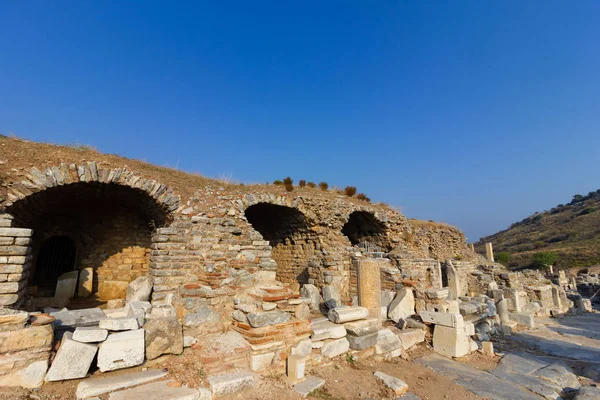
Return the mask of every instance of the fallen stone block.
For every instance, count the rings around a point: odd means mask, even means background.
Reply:
[[[45,378],[46,382],[82,378],[86,376],[88,371],[97,352],[97,344],[82,343],[72,340],[72,332],[65,332],[62,338],[60,347]]]
[[[395,297],[396,296],[396,292],[391,290],[382,290],[381,293],[381,297],[380,301],[381,303],[381,307],[386,309],[387,310],[389,306]]]
[[[79,342],[84,343],[95,343],[104,341],[108,335],[108,331],[105,329],[97,327],[78,327],[73,334],[72,339]]]
[[[346,336],[347,332],[344,325],[340,325],[333,323],[325,318],[314,320],[311,323],[312,333],[311,337],[312,341],[316,341],[328,339],[337,339],[342,338]]]
[[[206,389],[199,389],[189,388],[185,386],[175,387],[170,387],[168,381],[161,381],[143,385],[133,388],[120,391],[110,394],[109,400],[137,400],[141,399],[146,400],[211,400],[210,392]]]
[[[82,269],[79,273],[79,280],[77,290],[78,297],[84,298],[89,296],[92,294],[93,284],[93,268],[90,267]]]
[[[475,314],[477,313],[479,309],[478,306],[472,303],[468,302],[463,302],[459,304],[459,308],[460,314],[464,316],[468,315]]]
[[[144,326],[145,335],[146,357],[149,361],[165,354],[181,354],[183,351],[183,335],[182,324],[175,318],[150,318]]]
[[[398,290],[396,295],[392,301],[389,305],[388,310],[388,317],[392,320],[397,323],[402,319],[405,319],[411,316],[415,313],[415,301],[413,291],[411,288],[403,288]]]
[[[251,313],[247,316],[249,324],[254,328],[265,327],[265,326],[274,325],[286,322],[291,318],[290,314],[286,312],[280,311],[276,311],[272,312],[267,312]]]
[[[94,396],[96,396],[137,385],[150,382],[154,380],[159,379],[167,375],[167,371],[163,370],[148,370],[146,371],[138,372],[107,377],[95,378],[90,378],[82,381],[77,385],[76,395],[77,399],[85,399]]]
[[[401,348],[401,342],[399,338],[389,329],[381,329],[377,334],[377,339],[375,347],[375,354],[384,354]]]
[[[250,369],[255,372],[266,368],[270,366],[275,356],[275,352],[267,352],[269,353],[257,354],[250,354]]]
[[[328,317],[332,322],[340,324],[342,323],[354,321],[366,318],[368,317],[369,313],[367,308],[358,306],[354,306],[350,307],[339,307],[333,308],[329,310]]]
[[[322,354],[327,357],[332,358],[347,352],[349,349],[350,345],[349,341],[345,338],[341,338],[324,344],[321,350]]]
[[[304,382],[294,385],[294,389],[304,397],[307,397],[310,393],[324,385],[326,381],[323,379],[313,376],[309,376]]]
[[[378,332],[374,332],[366,335],[360,336],[355,336],[349,335],[345,338],[349,341],[349,347],[354,350],[363,350],[376,345],[378,338]]]
[[[58,279],[55,291],[55,297],[62,298],[70,298],[74,297],[76,290],[77,286],[77,282],[79,274],[79,271],[71,271],[61,275]]]
[[[402,349],[403,347],[406,351],[412,347],[417,344],[425,341],[425,331],[421,329],[408,329],[397,332],[396,334],[399,339],[401,343]]]
[[[127,305],[128,309],[128,315],[126,316],[136,318],[139,326],[143,326],[145,321],[146,315],[149,314],[152,307],[149,301],[132,301]]]
[[[145,348],[144,341],[144,329],[138,329],[129,331],[110,334],[107,339],[100,346],[98,354],[98,368],[103,372],[130,367],[142,364],[144,361]]]
[[[471,348],[469,339],[462,328],[454,328],[442,325],[436,325],[434,329],[433,342],[433,347],[436,352],[449,357],[462,357],[470,352]]]
[[[437,325],[442,325],[447,327],[458,328],[464,328],[464,320],[461,314],[456,314],[436,312],[426,311],[421,311],[419,314],[423,321],[427,323],[431,323]]]
[[[441,289],[430,289],[426,291],[427,296],[431,299],[447,299],[449,295],[450,292],[448,288],[443,288]]]
[[[525,325],[528,329],[532,329],[535,327],[535,323],[533,314],[515,313],[509,313],[509,319],[514,321],[520,324]]]
[[[382,326],[381,320],[376,318],[370,318],[368,319],[345,323],[344,326],[349,334],[356,336],[360,336],[379,331]]]
[[[92,309],[87,309],[67,311],[50,312],[50,316],[55,317],[54,327],[57,329],[66,329],[75,328],[81,326],[97,326],[100,320],[106,319],[106,315],[100,308],[90,308]]]
[[[385,385],[392,390],[393,390],[396,395],[402,395],[408,391],[408,386],[405,382],[400,379],[384,373],[379,371],[374,372],[374,374],[378,379],[382,380]]]
[[[127,304],[133,301],[149,301],[152,288],[152,280],[149,276],[144,276],[136,279],[129,283],[127,286],[126,302]]]
[[[42,386],[48,367],[48,359],[34,362],[22,369],[6,375],[0,376],[0,387],[21,387],[29,389],[37,388]]]
[[[324,302],[327,307],[331,309],[342,305],[340,293],[339,293],[338,289],[333,286],[323,286],[322,291]]]
[[[306,284],[301,287],[300,293],[303,298],[304,297],[310,298],[310,302],[309,305],[312,310],[319,310],[321,298],[319,290],[315,285],[310,284]]]
[[[111,331],[118,331],[135,330],[139,328],[138,320],[133,317],[122,317],[120,318],[112,318],[106,319],[99,321],[99,327]]]
[[[488,341],[484,341],[483,343],[482,341],[482,349],[484,353],[485,354],[489,356],[494,356],[494,352],[493,343]]]
[[[220,396],[239,391],[249,386],[253,385],[254,378],[253,374],[247,371],[239,371],[241,372],[236,372],[225,374],[209,376],[208,379],[213,395]]]

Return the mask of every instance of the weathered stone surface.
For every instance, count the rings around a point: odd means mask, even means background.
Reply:
[[[306,284],[302,286],[300,293],[302,297],[310,298],[310,302],[309,305],[312,310],[319,310],[319,306],[320,304],[321,298],[319,290],[315,285],[310,284]]]
[[[183,333],[181,323],[175,318],[151,318],[144,325],[145,334],[146,358],[150,360],[154,359],[164,354],[181,354],[183,351]]]
[[[79,342],[86,343],[95,343],[104,341],[108,335],[108,331],[105,329],[97,327],[78,327],[73,334],[72,339]]]
[[[40,314],[35,314],[30,316],[29,322],[31,326],[38,326],[47,325],[51,324],[56,321],[56,318],[49,315],[50,314],[44,313],[38,313]]]
[[[85,399],[93,396],[97,396],[114,391],[149,382],[164,377],[168,372],[164,370],[148,370],[146,371],[138,372],[106,377],[96,378],[90,378],[82,381],[77,385],[76,395],[77,399]]]
[[[127,289],[126,299],[126,303],[129,303],[133,301],[149,301],[152,288],[152,281],[151,277],[144,276],[136,279],[128,284]]]
[[[352,322],[345,323],[344,326],[348,334],[355,336],[360,336],[375,332],[381,329],[382,325],[381,320],[376,318],[371,318]]]
[[[144,362],[145,347],[144,342],[144,329],[134,330],[110,334],[106,341],[101,344],[98,354],[98,368],[103,372],[124,368],[135,366]]]
[[[503,298],[496,303],[497,312],[499,316],[501,323],[505,324],[509,322],[510,318],[509,319],[508,299]]]
[[[99,308],[93,308],[89,309],[53,312],[49,314],[57,319],[54,324],[55,328],[61,329],[74,328],[81,326],[91,326],[98,325],[99,321],[106,318],[106,314]]]
[[[342,305],[341,301],[341,297],[339,292],[337,288],[333,286],[323,286],[322,289],[323,298],[326,306],[331,309]]]
[[[4,332],[0,332],[0,354],[6,353],[10,353],[37,348],[48,348],[52,345],[53,339],[53,330],[51,325],[45,325],[43,326],[30,327]]]
[[[581,388],[575,397],[574,400],[595,400],[600,399],[600,388],[598,387],[591,386],[587,386]]]
[[[398,323],[400,319],[405,319],[409,317],[415,313],[415,303],[413,291],[411,288],[401,288],[397,293],[395,297],[390,304],[388,308],[388,317],[394,321],[394,322]]]
[[[210,376],[209,375],[208,379],[213,395],[218,396],[224,395],[238,391],[250,386],[253,385],[254,377],[250,372],[244,371]]]
[[[393,390],[396,395],[400,395],[406,393],[408,390],[408,386],[405,382],[400,379],[384,373],[377,370],[374,374],[378,379],[382,380],[385,385],[392,390]]]
[[[64,298],[70,298],[74,297],[77,286],[77,282],[79,274],[79,271],[72,271],[63,274],[59,277],[57,283],[55,293],[55,297]]]
[[[93,267],[82,269],[79,273],[79,278],[78,287],[77,291],[78,297],[87,297],[92,294],[93,284]]]
[[[397,335],[400,340],[402,347],[406,350],[410,349],[413,346],[417,344],[425,341],[425,331],[421,329],[407,329],[397,332]]]
[[[304,357],[308,355],[312,352],[312,341],[310,340],[304,340],[297,344],[299,345],[292,347],[291,352],[292,355],[297,355],[301,357]]]
[[[334,340],[325,344],[321,349],[321,353],[325,356],[331,358],[335,357],[342,354],[346,353],[349,349],[350,344],[346,338],[342,338],[340,339]]]
[[[376,354],[382,354],[390,352],[401,348],[402,346],[400,339],[389,329],[383,329],[377,332],[377,337],[375,349]]]
[[[525,325],[528,329],[532,329],[535,327],[535,323],[533,314],[517,313],[509,313],[509,319],[514,321],[520,324]]]
[[[183,336],[183,347],[185,348],[190,347],[198,342],[198,339],[194,338],[196,337],[188,336]]]
[[[267,352],[269,353],[258,354],[254,354],[250,355],[250,369],[253,371],[258,371],[266,368],[271,365],[272,361],[275,356],[275,352]]]
[[[0,387],[21,387],[31,389],[42,386],[48,367],[48,360],[47,359],[34,362],[22,369],[6,375],[0,376]]]
[[[442,325],[436,325],[434,329],[433,342],[433,347],[436,352],[449,357],[461,357],[469,353],[470,349],[470,344],[469,339],[462,328],[454,328]]]
[[[185,315],[184,324],[187,327],[192,327],[200,325],[205,323],[216,322],[220,321],[219,315],[208,306],[201,306],[197,308],[195,312],[190,312]]]
[[[293,384],[300,382],[304,380],[306,363],[306,358],[298,355],[291,355],[287,360],[287,372],[288,380]]]
[[[532,375],[540,378],[560,386],[565,392],[572,392],[577,390],[581,387],[577,377],[569,367],[562,364],[555,363],[549,365],[534,372]]]
[[[374,332],[369,334],[361,336],[357,336],[349,335],[345,338],[349,341],[349,347],[354,350],[363,350],[367,348],[375,346],[377,344],[378,332]]]
[[[309,376],[304,382],[294,385],[294,389],[304,397],[307,397],[310,393],[324,385],[326,381],[323,379],[313,376]]]
[[[247,316],[249,324],[254,328],[257,328],[272,325],[283,323],[288,321],[291,317],[288,313],[279,311],[269,312],[251,313]]]
[[[97,344],[82,343],[72,340],[72,332],[65,332],[61,341],[61,345],[46,376],[45,381],[57,381],[82,378],[86,376],[88,371],[97,352]]]
[[[358,261],[357,273],[358,277],[358,284],[357,291],[360,306],[366,308],[371,318],[380,318],[381,312],[381,269],[379,260],[370,258],[366,258]]]
[[[298,319],[301,320],[305,320],[310,318],[310,309],[308,305],[306,304],[298,304],[294,312],[294,316]]]
[[[140,400],[138,399],[150,400],[210,400],[210,397],[205,397],[211,393],[206,393],[208,389],[196,389],[183,386],[177,387],[170,387],[168,381],[160,381],[158,382],[150,383],[133,388],[120,391],[110,394],[109,400]]]
[[[314,341],[329,339],[335,339],[342,338],[346,336],[347,332],[344,326],[333,323],[327,319],[323,318],[321,319],[314,320],[311,322],[312,332],[311,339]]]
[[[430,289],[426,292],[427,296],[431,299],[447,299],[450,293],[449,289],[447,288],[443,288],[441,289]]]
[[[106,304],[108,309],[124,308],[126,304],[125,301],[125,299],[110,299],[112,300],[108,300]]]
[[[449,327],[458,328],[464,328],[464,320],[461,314],[446,313],[427,311],[420,311],[419,315],[425,323],[431,323],[437,325],[441,325]]]
[[[118,331],[135,330],[139,328],[139,324],[137,319],[133,317],[123,317],[119,318],[114,318],[104,319],[99,322],[99,327],[111,331]]]
[[[369,311],[363,307],[354,306],[352,307],[338,307],[330,309],[328,313],[328,318],[333,322],[338,324],[348,322],[354,321],[366,318],[369,316]]]
[[[133,317],[137,319],[139,327],[143,325],[148,312],[149,314],[152,307],[150,302],[146,301],[132,301],[127,304],[128,310],[128,317]]]

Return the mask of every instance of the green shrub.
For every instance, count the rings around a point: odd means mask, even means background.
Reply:
[[[315,188],[316,187],[316,183],[311,181],[310,180],[307,184],[307,186],[311,188]]]
[[[597,211],[597,208],[595,207],[587,207],[589,208],[585,208],[585,209],[578,213],[578,216],[582,216],[585,215],[590,214]]]
[[[346,186],[344,190],[344,194],[349,197],[350,197],[354,196],[357,192],[357,188],[353,186]]]
[[[551,265],[555,263],[557,259],[557,255],[552,252],[539,252],[541,253],[536,253],[533,257],[532,263],[532,267],[543,269],[547,269]]]
[[[283,181],[279,180],[276,180],[272,183],[275,185],[283,185]]]
[[[495,260],[500,263],[506,266],[510,263],[510,254],[507,252],[500,252],[495,255]]]
[[[327,182],[323,182],[323,181],[319,183],[319,188],[324,191],[328,190],[329,186]]]
[[[286,191],[290,192],[294,190],[294,188],[292,184],[286,184],[288,183],[284,184],[284,186],[286,190]]]
[[[293,185],[293,181],[289,176],[287,177],[283,180],[284,185]]]
[[[299,180],[298,185],[298,186],[302,188],[306,186],[306,181],[304,180]]]

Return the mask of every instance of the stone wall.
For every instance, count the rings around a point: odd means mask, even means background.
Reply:
[[[30,229],[22,229],[10,227],[12,219],[5,215],[4,218],[0,218],[0,306],[10,306],[16,308],[21,306],[25,297],[27,282],[31,268],[32,260],[31,249],[30,245],[32,232]]]

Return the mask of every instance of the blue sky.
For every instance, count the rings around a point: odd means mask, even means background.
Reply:
[[[448,222],[463,229],[470,241],[504,228],[528,215],[570,200],[571,196],[600,188],[600,23],[600,3],[595,1],[449,1],[222,2],[208,6],[192,2],[5,2],[0,13],[0,132],[39,141],[90,144],[101,150],[214,177],[228,174],[243,182],[265,182],[284,177],[328,182],[338,186],[355,185],[374,200],[400,207],[406,216]]]

